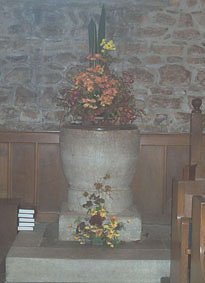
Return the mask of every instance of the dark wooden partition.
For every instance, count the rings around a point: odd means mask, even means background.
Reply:
[[[52,220],[56,219],[58,213],[63,200],[66,196],[65,192],[67,187],[64,177],[61,166],[59,150],[59,132],[46,132],[42,133],[38,132],[0,132],[0,198],[20,198],[22,203],[31,204],[37,208],[38,214],[38,219],[42,221]]]
[[[189,142],[189,138],[187,134],[145,134],[141,136],[141,146],[139,168],[135,180],[134,189],[136,192],[136,200],[139,205],[143,218],[144,222],[157,223],[170,223],[171,215],[172,182],[173,178],[180,178],[183,166],[188,162]]]
[[[0,198],[20,198],[22,202],[29,203],[36,206],[38,211],[38,220],[41,221],[55,220],[58,215],[62,201],[66,198],[66,191],[67,185],[62,171],[59,150],[59,132],[0,132]],[[136,176],[133,182],[133,187],[135,194],[135,199],[138,204],[144,222],[165,223],[170,223],[172,181],[173,177],[180,177],[184,165],[188,163],[189,141],[189,134],[141,134],[141,147],[139,165]]]

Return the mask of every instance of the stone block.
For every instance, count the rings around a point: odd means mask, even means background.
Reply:
[[[165,277],[169,276],[170,268],[170,256],[169,249],[163,244],[167,234],[164,230],[159,227],[144,227],[144,232],[148,232],[153,240],[146,243],[146,238],[140,243],[127,243],[116,249],[111,249],[104,247],[82,246],[72,242],[67,242],[56,245],[51,241],[51,245],[40,245],[45,238],[46,224],[36,224],[34,232],[29,232],[25,231],[19,232],[17,237],[9,251],[6,260],[6,283],[12,283],[23,282],[27,283],[32,282],[72,283],[74,282],[83,283],[159,283],[161,277]],[[163,242],[159,242],[157,234],[163,239]]]
[[[53,258],[49,257],[41,258],[35,258],[27,257],[29,258],[7,257],[7,283],[24,282],[26,283],[31,282],[62,282],[71,283],[75,282],[82,283],[134,283],[158,283],[160,280],[160,275],[168,275],[169,269],[169,265],[168,261],[156,260],[148,261],[150,260],[123,260],[113,259],[107,260],[97,259],[82,259],[78,260],[74,259],[58,258],[54,258],[55,249],[52,250]]]
[[[182,66],[175,64],[171,65],[167,65],[163,66],[159,69],[160,75],[160,84],[165,85],[186,85],[190,84],[191,79],[191,75],[190,71],[186,69]]]

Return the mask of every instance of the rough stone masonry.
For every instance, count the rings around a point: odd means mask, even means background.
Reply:
[[[146,115],[136,122],[142,132],[189,132],[189,114],[191,110],[191,100],[195,97],[200,97],[205,101],[205,0],[163,0],[159,1],[153,0],[44,0],[0,0],[0,130],[58,130],[64,109],[57,106],[57,93],[62,86],[67,84],[76,68],[85,63],[85,58],[88,53],[88,45],[87,26],[92,16],[98,22],[102,4],[105,4],[107,16],[107,37],[115,41],[117,48],[117,62],[112,66],[116,72],[129,71],[134,75],[134,87],[133,92],[137,98],[138,107],[144,109]]]

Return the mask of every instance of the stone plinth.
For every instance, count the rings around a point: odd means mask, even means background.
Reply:
[[[62,242],[49,238],[47,243],[42,243],[49,234],[48,230],[46,230],[46,224],[37,224],[33,232],[21,231],[12,245],[6,258],[6,283],[27,283],[32,282],[40,283],[44,282],[61,283],[74,283],[72,282],[86,283],[159,283],[161,277],[165,277],[169,276],[170,268],[170,258],[169,245],[166,246],[164,240],[167,238],[160,227],[156,227],[155,231],[144,228],[144,232],[148,233],[152,232],[149,237],[136,243],[126,243],[116,249],[112,249],[105,247],[97,247],[81,245],[75,242]],[[157,238],[151,239],[156,234],[158,234]],[[164,241],[160,241],[159,236]]]

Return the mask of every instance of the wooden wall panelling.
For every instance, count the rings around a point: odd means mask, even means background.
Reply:
[[[171,145],[167,147],[167,154],[166,177],[165,192],[166,196],[164,200],[164,207],[166,211],[165,212],[170,218],[171,216],[172,194],[172,187],[173,179],[182,179],[183,168],[185,164],[188,164],[189,160],[189,146],[179,145]]]
[[[41,220],[47,219],[51,220],[57,218],[56,212],[60,212],[62,202],[67,196],[66,189],[67,191],[67,185],[63,173],[61,166],[61,163],[59,149],[59,144],[39,144],[38,157],[38,172],[39,170],[38,177],[38,207],[39,213],[38,218]]]
[[[135,181],[135,196],[136,202],[139,207],[144,222],[158,220],[160,221],[159,216],[162,215],[162,209],[163,209],[162,205],[164,196],[163,195],[163,185],[164,179],[163,181],[164,171],[164,148],[161,146],[145,146],[141,146],[141,148],[139,161],[139,165],[136,176]]]
[[[20,197],[25,201],[37,205],[39,212],[39,219],[45,219],[59,213],[61,201],[67,197],[66,188],[67,186],[62,171],[59,153],[59,132],[0,132],[0,198],[7,197]],[[141,134],[141,141],[140,163],[133,184],[136,202],[139,203],[142,215],[145,222],[150,222],[154,221],[167,224],[170,220],[169,216],[171,195],[171,187],[172,177],[176,177],[186,163],[186,154],[189,143],[189,134]],[[203,146],[205,143],[205,139],[203,136]]]
[[[59,132],[0,132],[0,143],[6,142],[15,143],[48,143],[46,144],[55,143],[59,144]]]
[[[0,198],[7,198],[9,193],[8,191],[9,185],[9,178],[8,174],[9,170],[9,144],[7,143],[0,143]]]
[[[138,172],[137,173],[134,182],[135,199],[139,201],[140,210],[144,222],[149,223],[170,223],[171,207],[172,183],[173,177],[178,177],[179,173],[181,174],[182,170],[188,159],[189,139],[188,134],[141,134],[141,148]]]
[[[59,153],[59,132],[0,132],[0,169],[2,169],[0,172],[0,198],[6,197],[9,198],[20,198],[22,203],[28,203],[37,206],[37,210],[41,210],[39,215],[39,219],[44,220],[47,218],[51,219],[50,215],[59,213],[59,208],[61,200],[65,197],[65,181],[60,164]]]
[[[11,158],[11,173],[12,185],[11,183],[12,188],[11,197],[14,198],[20,198],[21,202],[36,205],[35,178],[35,143],[13,143],[11,153],[12,157]]]

